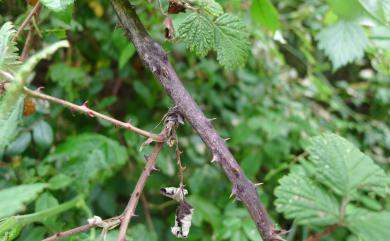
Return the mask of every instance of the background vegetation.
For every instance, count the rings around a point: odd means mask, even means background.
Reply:
[[[178,37],[170,42],[164,38],[164,19],[156,2],[133,0],[135,7],[148,31],[167,51],[171,62],[189,91],[213,123],[222,136],[230,139],[227,144],[250,180],[264,183],[258,190],[261,199],[276,224],[290,231],[286,240],[306,240],[312,234],[336,225],[337,229],[322,240],[345,240],[386,241],[389,237],[390,209],[389,189],[390,118],[390,1],[283,0],[277,1],[218,1],[228,13],[239,17],[245,26],[248,36],[247,57],[236,54],[237,62],[224,61],[218,49],[200,49],[184,36],[180,25],[190,13],[171,15]],[[41,240],[44,236],[81,225],[92,215],[108,218],[120,214],[125,206],[145,163],[143,156],[151,151],[149,147],[140,153],[139,148],[144,139],[131,132],[116,128],[109,123],[73,112],[61,106],[31,98],[37,112],[24,117],[12,142],[2,143],[6,148],[0,163],[0,219],[19,214],[46,212],[43,218],[4,219],[0,226],[0,231],[8,230],[3,239],[24,241]],[[57,11],[45,6],[32,26],[35,30],[32,53],[64,38],[70,42],[70,48],[58,51],[50,60],[41,61],[36,67],[30,88],[44,87],[44,93],[80,104],[85,102],[98,111],[157,133],[162,126],[157,126],[172,103],[159,84],[142,64],[133,46],[126,38],[108,1],[89,0],[72,3]],[[210,164],[211,154],[187,123],[178,130],[189,200],[195,209],[189,240],[261,240],[243,204],[228,199],[232,187],[218,165]],[[136,212],[139,216],[132,220],[128,234],[130,240],[176,240],[168,228],[173,225],[176,205],[159,194],[160,187],[178,186],[175,154],[165,146],[157,162],[160,171],[150,177]],[[30,11],[25,1],[7,0],[0,4],[0,24],[11,21],[18,27]],[[92,231],[72,237],[68,240],[94,240],[99,235]],[[22,50],[27,34],[22,34],[16,44]],[[235,50],[224,46],[224,56]],[[340,214],[340,207],[346,208],[348,202],[347,214]],[[116,237],[117,231],[109,231],[109,237]],[[167,2],[162,0],[163,8],[167,9]],[[4,45],[5,29],[1,36]]]

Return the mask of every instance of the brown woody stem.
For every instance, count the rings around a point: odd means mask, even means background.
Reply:
[[[322,231],[318,233],[312,235],[305,241],[317,241],[321,240],[321,238],[325,237],[331,234],[335,231],[340,227],[340,224],[335,224],[328,227]]]
[[[209,120],[200,109],[183,85],[169,61],[167,55],[160,45],[153,40],[149,35],[138,17],[134,8],[127,0],[110,0],[118,17],[120,23],[127,33],[129,38],[133,43],[136,48],[141,59],[153,74],[160,82],[177,107],[180,112],[198,133],[202,139],[211,151],[216,160],[221,166],[229,179],[233,185],[234,194],[245,204],[254,222],[264,241],[283,240],[277,233],[264,207],[260,202],[255,185],[249,181],[233,156],[225,144],[225,141],[219,136]]]

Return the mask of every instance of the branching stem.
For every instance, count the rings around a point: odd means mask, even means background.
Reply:
[[[33,18],[39,11],[41,7],[40,1],[37,1],[37,2],[30,12],[26,18],[22,23],[18,29],[15,35],[13,36],[12,41],[16,41],[16,40],[20,35],[21,33],[30,22]]]
[[[160,142],[164,142],[164,137],[133,126],[132,124],[127,122],[123,122],[108,116],[100,113],[89,108],[85,103],[82,105],[77,105],[67,101],[48,95],[44,94],[39,91],[35,91],[24,87],[24,92],[29,96],[45,100],[65,106],[73,111],[77,111],[81,113],[85,114],[91,117],[96,117],[104,120],[113,124],[117,127],[123,128],[134,132],[145,137],[151,138],[153,141]]]
[[[333,233],[336,229],[340,227],[339,223],[332,225],[328,227],[322,231],[318,233],[312,235],[305,241],[317,241],[321,240],[321,238],[325,237]]]
[[[156,160],[162,148],[164,143],[156,143],[152,153],[148,156],[145,157],[147,161],[146,165],[138,180],[133,192],[124,212],[123,217],[119,231],[119,235],[118,236],[117,241],[126,241],[125,236],[126,238],[126,233],[129,223],[131,219],[135,214],[135,209],[137,205],[142,192],[146,181],[153,170],[155,170],[155,166]]]
[[[116,13],[121,26],[125,29],[129,38],[133,43],[137,50],[139,56],[145,65],[159,81],[173,101],[178,110],[197,132],[202,139],[209,148],[216,162],[220,164],[225,173],[233,185],[233,189],[237,197],[241,200],[247,208],[256,226],[264,241],[279,241],[283,239],[275,228],[265,208],[261,203],[255,185],[251,182],[248,179],[226,145],[224,140],[216,131],[209,120],[202,111],[185,88],[173,67],[168,61],[168,57],[161,45],[154,41],[147,32],[139,18],[134,7],[125,0],[110,0]]]
[[[43,241],[53,241],[67,237],[73,235],[77,233],[84,232],[92,228],[94,228],[98,226],[98,223],[89,223],[66,231],[60,232],[57,233],[47,238],[42,240]],[[121,217],[122,216],[117,216],[119,217],[110,218],[102,221],[105,223],[109,226],[112,222],[112,225],[117,225],[117,222],[120,221]]]

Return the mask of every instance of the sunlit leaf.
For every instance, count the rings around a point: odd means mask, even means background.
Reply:
[[[229,14],[224,14],[216,19],[215,23],[216,27],[215,29],[216,39],[215,46],[217,53],[217,58],[220,64],[228,69],[233,69],[241,66],[245,63],[247,58],[249,54],[249,40],[248,38],[249,34],[245,25],[239,18],[233,15]]]
[[[366,48],[368,44],[368,40],[361,26],[354,22],[346,21],[340,21],[324,29],[319,32],[316,38],[319,42],[319,48],[322,49],[331,60],[333,65],[333,69],[337,69],[347,64],[359,59],[363,57]]]
[[[214,46],[214,37],[215,39],[214,27],[211,21],[206,17],[200,14],[196,13],[192,13],[183,21],[179,27],[178,31],[180,36],[184,41],[187,47],[201,57],[205,56]]]
[[[388,241],[390,236],[390,230],[387,224],[390,223],[390,211],[374,212],[359,208],[350,207],[347,211],[346,225],[354,234],[364,241]]]
[[[386,24],[386,19],[385,10],[383,4],[384,1],[382,0],[359,0],[359,2],[361,5],[372,18],[378,21],[383,24]]]
[[[375,164],[371,158],[363,153],[351,143],[345,139],[335,134],[328,133],[315,137],[310,140],[310,144],[307,150],[310,155],[310,160],[315,164],[317,171],[317,178],[335,192],[340,195],[345,196],[353,196],[358,189],[376,192],[378,195],[385,196],[389,189],[389,179],[381,168]]]
[[[300,167],[295,167],[288,176],[283,177],[280,181],[280,186],[276,188],[275,193],[277,197],[275,202],[277,211],[282,212],[286,215],[287,218],[294,218],[299,224],[310,225],[316,225],[325,226],[337,223],[339,212],[339,205],[335,196],[330,193],[325,189],[307,177],[303,172],[299,172]]]
[[[47,187],[47,184],[41,183],[37,183],[33,184],[29,184],[16,186],[0,190],[0,218],[6,217],[17,213],[24,210],[27,203],[35,199],[42,190]]]
[[[343,1],[337,0],[327,0],[328,3],[332,10],[341,18],[345,20],[355,20],[359,18],[364,16],[364,10],[363,8],[359,2],[359,0],[347,0]]]
[[[271,2],[271,0],[253,0],[251,8],[251,16],[254,20],[258,22],[266,28],[272,31],[276,31],[279,27],[280,25],[278,12]]]
[[[65,10],[69,6],[73,4],[75,0],[40,0],[42,4],[51,10],[56,12]]]
[[[20,121],[23,110],[23,98],[16,96],[11,96],[12,92],[8,92],[4,98],[8,98],[0,100],[0,137],[1,135],[0,142],[0,159],[4,152],[4,149],[12,142],[15,137],[18,125]],[[16,103],[12,106],[14,99],[16,99]]]
[[[216,1],[214,0],[191,0],[192,3],[197,7],[199,7],[207,13],[213,16],[219,16],[224,13],[222,6]]]
[[[3,71],[11,73],[15,72],[17,68],[20,64],[19,57],[18,52],[17,54],[18,49],[16,46],[16,44],[12,39],[16,32],[12,23],[10,22],[6,22],[1,26],[0,31],[0,70]]]

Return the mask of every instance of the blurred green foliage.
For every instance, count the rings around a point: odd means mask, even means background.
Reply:
[[[250,180],[264,183],[257,192],[273,220],[282,228],[291,230],[286,240],[306,240],[308,236],[337,221],[341,200],[350,183],[320,175],[315,165],[334,164],[333,171],[348,175],[339,166],[344,154],[333,153],[331,147],[319,143],[313,151],[311,137],[329,131],[339,134],[349,140],[331,140],[346,145],[369,160],[365,170],[385,170],[381,175],[389,175],[390,133],[389,121],[390,109],[390,4],[388,0],[365,1],[361,0],[335,1],[331,0],[229,1],[194,1],[215,25],[226,14],[240,22],[239,35],[227,32],[234,42],[209,41],[209,35],[197,36],[197,46],[183,35],[184,23],[195,16],[188,13],[171,15],[178,38],[172,42],[164,39],[164,20],[156,1],[133,0],[134,4],[143,23],[153,38],[162,44],[183,83],[209,118],[217,118],[212,122],[222,137],[231,138],[227,144]],[[0,95],[0,133],[8,135],[0,136],[0,153],[7,146],[0,162],[0,211],[1,217],[18,214],[0,223],[0,233],[6,230],[4,240],[35,241],[54,233],[84,224],[93,215],[107,218],[120,214],[125,206],[145,163],[143,156],[152,150],[137,151],[145,139],[105,122],[73,112],[61,106],[35,99],[37,112],[18,121],[22,111],[21,96],[10,94]],[[29,28],[34,28],[33,53],[66,38],[71,48],[58,50],[50,60],[41,61],[34,70],[21,73],[31,88],[44,87],[45,93],[80,104],[88,101],[90,107],[121,120],[130,121],[141,128],[158,132],[160,120],[172,104],[157,81],[143,65],[134,48],[119,25],[109,1],[45,1],[39,17]],[[243,204],[228,199],[232,187],[220,167],[210,164],[211,156],[206,147],[187,123],[178,130],[189,200],[195,209],[189,240],[261,240]],[[175,204],[158,194],[161,187],[178,186],[174,151],[165,146],[156,164],[161,171],[150,176],[136,213],[140,216],[132,219],[128,233],[129,240],[176,240],[168,228],[174,224]],[[384,224],[389,223],[390,202],[388,193],[375,188],[355,191],[346,218],[347,228],[341,228],[323,239],[328,241],[345,240],[383,240]],[[10,21],[19,27],[31,8],[23,0],[4,0],[0,6],[0,25]],[[293,178],[300,182],[302,195],[320,199],[316,207],[304,200],[300,203],[305,212],[295,214],[294,206],[282,205],[283,188],[294,190]],[[218,50],[220,46],[229,59],[236,57],[237,66],[244,63],[245,58],[234,52],[239,43],[238,52],[245,51],[248,56],[244,67],[227,70]],[[18,73],[14,65],[4,65],[6,56],[15,61],[15,47],[9,44],[8,52],[0,52],[0,69]],[[73,236],[67,240],[96,240],[100,231],[93,231]],[[6,29],[0,38],[0,45],[5,47],[9,38]],[[23,33],[17,42],[17,48],[23,49],[27,34]],[[3,208],[6,196],[12,196],[13,207]],[[108,233],[108,240],[116,240],[117,230]],[[327,213],[317,218],[312,212],[318,209]],[[21,91],[19,83],[13,83],[15,93]],[[309,159],[322,151],[327,151],[318,159]],[[350,156],[343,161],[362,161]],[[162,1],[163,9],[167,10],[167,1]],[[250,48],[245,47],[248,35]],[[245,33],[240,32],[245,25]]]

